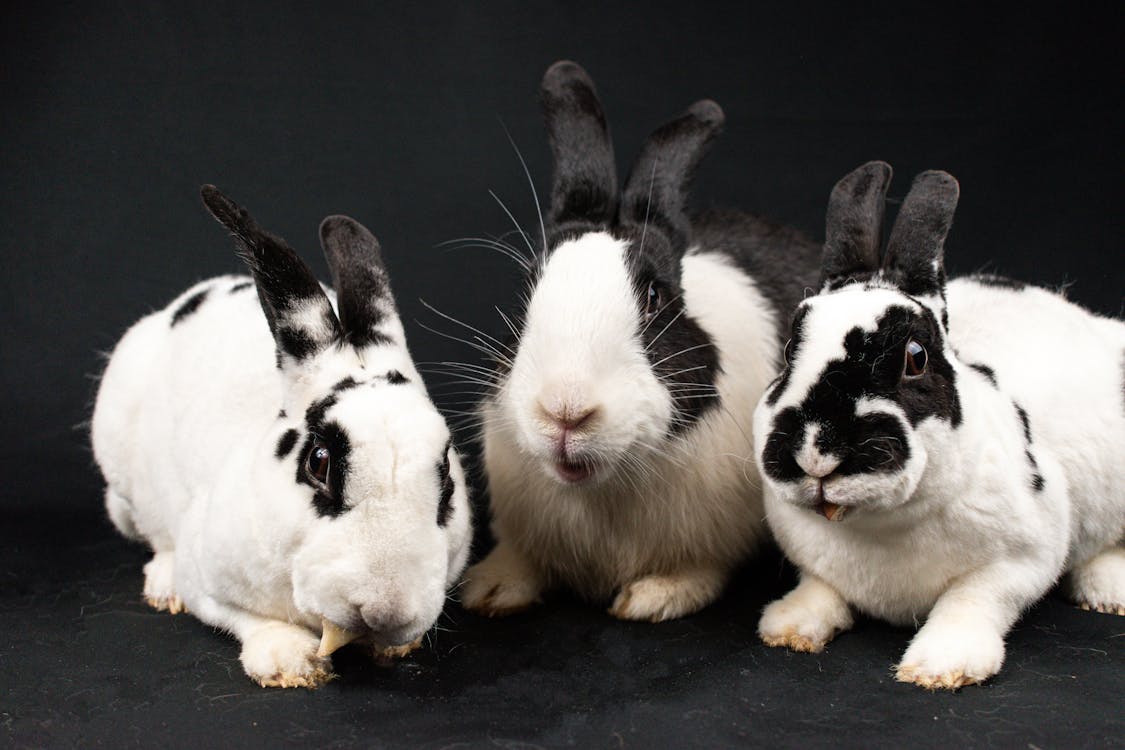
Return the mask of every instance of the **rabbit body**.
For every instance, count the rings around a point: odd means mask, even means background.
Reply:
[[[1046,290],[989,277],[968,277],[945,284],[940,251],[955,203],[956,183],[942,173],[925,173],[915,182],[924,198],[927,184],[937,182],[950,208],[930,212],[920,224],[944,226],[935,242],[894,243],[897,223],[881,271],[875,257],[827,278],[825,291],[801,305],[795,317],[793,354],[787,370],[761,401],[755,415],[756,446],[767,483],[764,506],[778,542],[801,571],[801,585],[765,610],[758,630],[766,643],[817,652],[837,633],[852,626],[851,608],[897,624],[925,623],[898,666],[899,679],[931,687],[955,688],[996,675],[1004,659],[1003,637],[1021,612],[1035,602],[1068,570],[1072,595],[1082,605],[1106,611],[1125,611],[1125,477],[1118,447],[1125,438],[1124,324],[1092,314]],[[842,181],[837,191],[885,190],[890,167],[868,165]],[[924,373],[907,378],[902,355],[908,340],[924,342],[928,357]],[[827,245],[826,260],[855,249]]]
[[[340,284],[356,286],[356,274],[382,279],[384,296],[351,294],[350,309],[341,310],[334,292],[322,288],[294,254],[216,192],[206,195],[209,207],[232,229],[253,260],[254,277],[224,276],[198,283],[165,308],[141,319],[121,338],[108,363],[96,401],[91,435],[95,456],[107,482],[106,507],[120,532],[150,545],[155,555],[145,568],[145,597],[152,606],[177,612],[185,608],[206,622],[230,631],[243,642],[242,663],[248,674],[263,685],[316,687],[331,676],[329,661],[318,653],[322,622],[362,634],[379,649],[412,643],[432,625],[467,559],[470,533],[467,487],[446,425],[430,401],[408,353],[373,236],[350,220],[335,216],[324,224],[325,247],[367,243],[364,252],[328,254]],[[355,309],[370,302],[383,311],[364,321]],[[308,473],[324,455],[324,477]]]

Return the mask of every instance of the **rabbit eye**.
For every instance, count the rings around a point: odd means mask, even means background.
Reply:
[[[908,341],[905,350],[905,359],[903,377],[907,379],[913,379],[921,377],[924,374],[927,362],[927,353],[924,347],[920,343],[913,339]]]
[[[313,442],[306,459],[306,470],[309,478],[322,485],[327,486],[329,472],[331,464],[331,457],[329,449],[323,441],[318,438]]]
[[[644,315],[645,323],[650,322],[659,312],[663,304],[663,299],[662,289],[658,282],[654,281],[649,283],[647,290]]]
[[[789,365],[791,362],[793,351],[793,341],[791,338],[786,341],[783,352],[783,356],[785,365]]]

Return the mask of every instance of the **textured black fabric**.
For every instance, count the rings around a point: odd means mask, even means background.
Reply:
[[[1093,9],[895,4],[882,9],[843,3],[607,3],[520,0],[486,3],[216,3],[5,3],[0,29],[0,223],[0,473],[0,746],[323,746],[666,747],[766,746],[1113,747],[1125,736],[1125,618],[1081,612],[1054,595],[1016,624],[1003,672],[987,686],[936,695],[892,682],[891,670],[911,633],[864,621],[817,657],[764,648],[754,637],[759,610],[794,581],[776,556],[741,576],[719,604],[695,616],[663,625],[626,624],[564,598],[513,620],[484,621],[451,607],[432,646],[387,672],[345,647],[337,661],[342,677],[318,692],[263,690],[243,676],[236,642],[189,617],[155,613],[139,601],[145,550],[118,537],[103,517],[101,487],[83,428],[105,352],[132,322],[208,276],[245,271],[197,198],[200,184],[218,183],[296,247],[323,281],[328,267],[315,251],[317,224],[330,213],[354,216],[379,237],[413,354],[421,362],[481,362],[475,350],[421,328],[472,338],[425,308],[421,300],[504,341],[506,328],[493,305],[513,316],[523,284],[521,268],[497,252],[435,247],[458,237],[497,237],[529,253],[491,189],[538,245],[539,219],[528,181],[503,129],[519,146],[545,209],[552,167],[537,100],[542,73],[554,60],[573,58],[598,82],[621,154],[631,159],[654,124],[706,96],[721,104],[727,122],[693,182],[691,206],[744,208],[822,239],[827,196],[839,176],[870,159],[887,160],[900,176],[888,196],[890,214],[917,172],[941,168],[956,176],[963,191],[945,253],[950,275],[981,271],[1048,287],[1069,286],[1069,297],[1111,316],[1122,311],[1125,166],[1119,23]],[[469,387],[427,367],[427,385],[447,414],[465,410]],[[800,297],[803,287],[777,274],[768,287],[777,299]],[[473,454],[462,430],[457,448]]]

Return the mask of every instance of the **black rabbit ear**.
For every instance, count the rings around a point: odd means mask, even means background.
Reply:
[[[541,84],[542,105],[554,162],[554,172],[548,221],[555,225],[570,222],[580,222],[608,226],[615,218],[617,203],[617,185],[616,170],[607,121],[593,83],[584,69],[576,63],[564,60],[555,63],[546,71]]]
[[[959,186],[957,180],[944,171],[931,170],[917,175],[893,225],[882,265],[903,291],[913,295],[933,295],[944,296],[945,276],[943,260],[944,243],[952,224],[959,196]]]
[[[685,113],[654,131],[645,142],[625,187],[620,222],[659,227],[665,231],[675,248],[683,250],[690,239],[690,223],[686,210],[687,193],[695,170],[725,122],[725,116],[720,106],[712,100],[702,100],[692,105]]]
[[[880,267],[880,249],[885,207],[885,198],[893,173],[889,164],[881,161],[871,161],[856,169],[841,179],[834,187],[830,195],[826,221],[826,237],[822,260],[822,284],[832,288],[841,285],[851,278],[862,278],[874,274]]]
[[[328,298],[310,269],[284,240],[259,227],[245,209],[233,202],[212,185],[205,185],[200,189],[203,202],[212,215],[232,233],[237,241],[236,252],[248,267],[255,281],[260,302],[279,353],[279,363],[284,364],[286,356],[298,362],[314,355],[341,338],[341,330]]]
[[[374,235],[361,224],[346,216],[334,215],[324,219],[320,226],[321,243],[336,287],[340,323],[346,340],[356,347],[388,343],[392,338],[380,328],[398,317],[386,270],[381,255],[380,246]]]

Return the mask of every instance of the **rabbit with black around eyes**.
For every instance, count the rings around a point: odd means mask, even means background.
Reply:
[[[166,308],[139,320],[115,347],[100,385],[92,423],[93,450],[107,483],[105,506],[120,532],[150,545],[155,555],[145,567],[144,596],[152,606],[175,613],[186,608],[205,622],[233,633],[242,643],[241,661],[247,674],[264,686],[317,686],[331,677],[328,654],[348,639],[365,638],[380,653],[402,653],[431,627],[441,611],[449,585],[461,575],[469,552],[470,515],[465,477],[445,423],[430,400],[408,352],[377,241],[365,228],[347,217],[331,216],[321,224],[321,238],[336,288],[326,291],[295,252],[212,186],[203,187],[203,200],[214,216],[233,233],[252,277],[218,277],[193,286]]]
[[[1121,448],[1125,440],[1125,324],[1094,315],[1046,290],[987,276],[945,281],[943,247],[959,194],[957,182],[945,172],[924,172],[914,180],[880,258],[884,201],[892,170],[885,163],[872,161],[838,182],[829,201],[822,292],[796,308],[784,372],[762,400],[753,419],[757,453],[766,482],[766,511],[777,540],[802,573],[799,587],[764,610],[758,630],[766,644],[816,652],[853,622],[851,609],[901,625],[925,621],[897,666],[897,679],[931,688],[956,688],[995,676],[1005,659],[1004,637],[1015,620],[1065,573],[1069,596],[1085,608],[1125,615],[1125,477]]]
[[[545,72],[541,96],[555,165],[544,239],[528,275],[526,307],[518,317],[512,353],[498,368],[495,387],[481,405],[483,446],[496,548],[467,573],[461,599],[468,608],[493,616],[516,611],[537,602],[546,589],[565,585],[590,600],[612,602],[610,612],[619,618],[658,621],[694,612],[718,597],[733,568],[757,547],[765,533],[759,481],[753,461],[750,415],[759,395],[778,370],[782,338],[779,324],[815,281],[819,246],[797,232],[745,214],[713,212],[691,221],[685,206],[688,180],[725,119],[717,103],[702,100],[649,136],[620,195],[607,123],[592,81],[580,66],[563,60]]]

